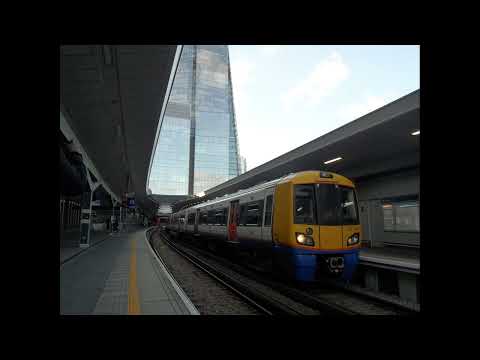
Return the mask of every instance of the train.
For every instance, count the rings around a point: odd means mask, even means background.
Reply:
[[[181,237],[204,239],[214,248],[219,245],[271,260],[272,270],[286,277],[301,282],[312,282],[327,278],[351,280],[357,266],[362,235],[359,217],[357,197],[354,183],[346,177],[332,172],[312,170],[294,173],[230,194],[183,208],[171,214],[165,229]]]

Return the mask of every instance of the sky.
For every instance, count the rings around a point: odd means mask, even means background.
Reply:
[[[292,46],[278,45],[229,45],[230,61],[235,111],[240,148],[240,154],[246,158],[248,171],[331,131],[420,88],[420,72],[419,45],[380,45],[370,46],[356,45],[350,46],[296,45]]]

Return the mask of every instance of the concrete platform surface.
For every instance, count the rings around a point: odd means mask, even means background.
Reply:
[[[88,249],[60,266],[60,314],[78,314],[123,315],[132,314],[187,315],[195,312],[182,292],[178,292],[161,265],[155,257],[146,240],[145,233],[146,229],[140,226],[132,226],[127,233],[115,234],[96,246]]]
[[[384,247],[379,248],[371,248],[361,249],[359,258],[361,263],[373,265],[375,264],[395,267],[400,269],[403,268],[408,271],[419,272],[420,270],[420,250],[417,248],[406,248]]]
[[[72,257],[86,249],[80,248],[78,244],[80,239],[80,229],[75,230],[67,231],[61,234],[60,259],[60,264]],[[96,244],[104,240],[108,237],[110,233],[106,231],[91,231],[90,238],[90,246],[94,246]]]

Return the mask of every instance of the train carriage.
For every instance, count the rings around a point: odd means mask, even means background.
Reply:
[[[208,239],[208,241],[234,247],[254,253],[258,252],[270,256],[276,270],[299,281],[314,281],[323,277],[341,277],[346,280],[350,280],[358,262],[361,233],[355,188],[354,184],[344,176],[325,171],[305,171],[296,173],[228,195],[183,209],[172,215],[168,229],[178,233]]]

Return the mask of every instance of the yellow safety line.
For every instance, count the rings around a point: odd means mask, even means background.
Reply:
[[[132,249],[130,261],[129,285],[128,294],[128,315],[140,315],[140,307],[138,290],[137,286],[136,265],[136,244],[135,239],[132,239],[131,248]]]

